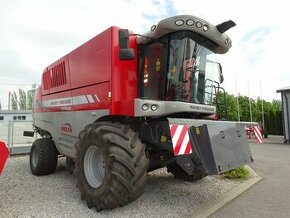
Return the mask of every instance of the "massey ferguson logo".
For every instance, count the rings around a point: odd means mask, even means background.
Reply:
[[[72,133],[72,128],[70,124],[68,123],[66,123],[61,126],[61,131],[67,133]]]

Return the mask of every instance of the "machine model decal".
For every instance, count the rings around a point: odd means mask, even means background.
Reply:
[[[49,108],[50,107],[62,107],[75,105],[90,104],[97,102],[100,102],[100,100],[97,95],[97,94],[92,95],[88,94],[90,95],[83,95],[71,97],[45,100],[42,103],[43,107]]]
[[[92,95],[86,95],[87,99],[88,99],[89,103],[94,103],[94,99],[93,99]]]
[[[213,112],[215,111],[215,108],[211,106],[208,106],[202,105],[193,104],[189,106],[191,108],[189,109],[199,110]]]
[[[174,154],[175,156],[187,154],[193,153],[192,152],[190,141],[188,131],[188,129],[186,125],[182,125],[172,124],[174,125],[170,125],[170,132],[172,140]]]
[[[64,123],[61,127],[61,132],[68,133],[72,133],[72,128],[70,124],[68,123]]]

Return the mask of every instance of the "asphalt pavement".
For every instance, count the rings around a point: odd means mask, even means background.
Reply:
[[[253,218],[257,217],[261,218],[274,217],[290,217],[290,145],[279,143],[275,140],[271,141],[268,140],[265,144],[249,143],[254,157],[254,162],[251,166],[263,179],[259,182],[232,201],[210,216],[210,218],[229,217],[246,217]]]

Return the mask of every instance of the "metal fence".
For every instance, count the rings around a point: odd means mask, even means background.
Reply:
[[[33,131],[32,121],[22,121],[14,120],[16,121],[11,121],[4,123],[3,121],[2,125],[0,122],[0,140],[2,140],[6,143],[10,150],[10,154],[18,154],[29,153],[30,151],[31,146],[33,142],[37,137],[36,133],[35,135],[36,136],[32,137],[23,136],[23,131]]]

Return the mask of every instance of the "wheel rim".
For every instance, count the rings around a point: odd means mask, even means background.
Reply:
[[[102,184],[105,173],[105,165],[104,158],[100,150],[95,146],[90,146],[85,153],[84,157],[84,161],[83,165],[85,177],[89,185],[94,188],[97,188]]]
[[[36,168],[38,161],[39,156],[38,151],[36,148],[34,150],[33,148],[32,157],[32,165],[35,169]]]

